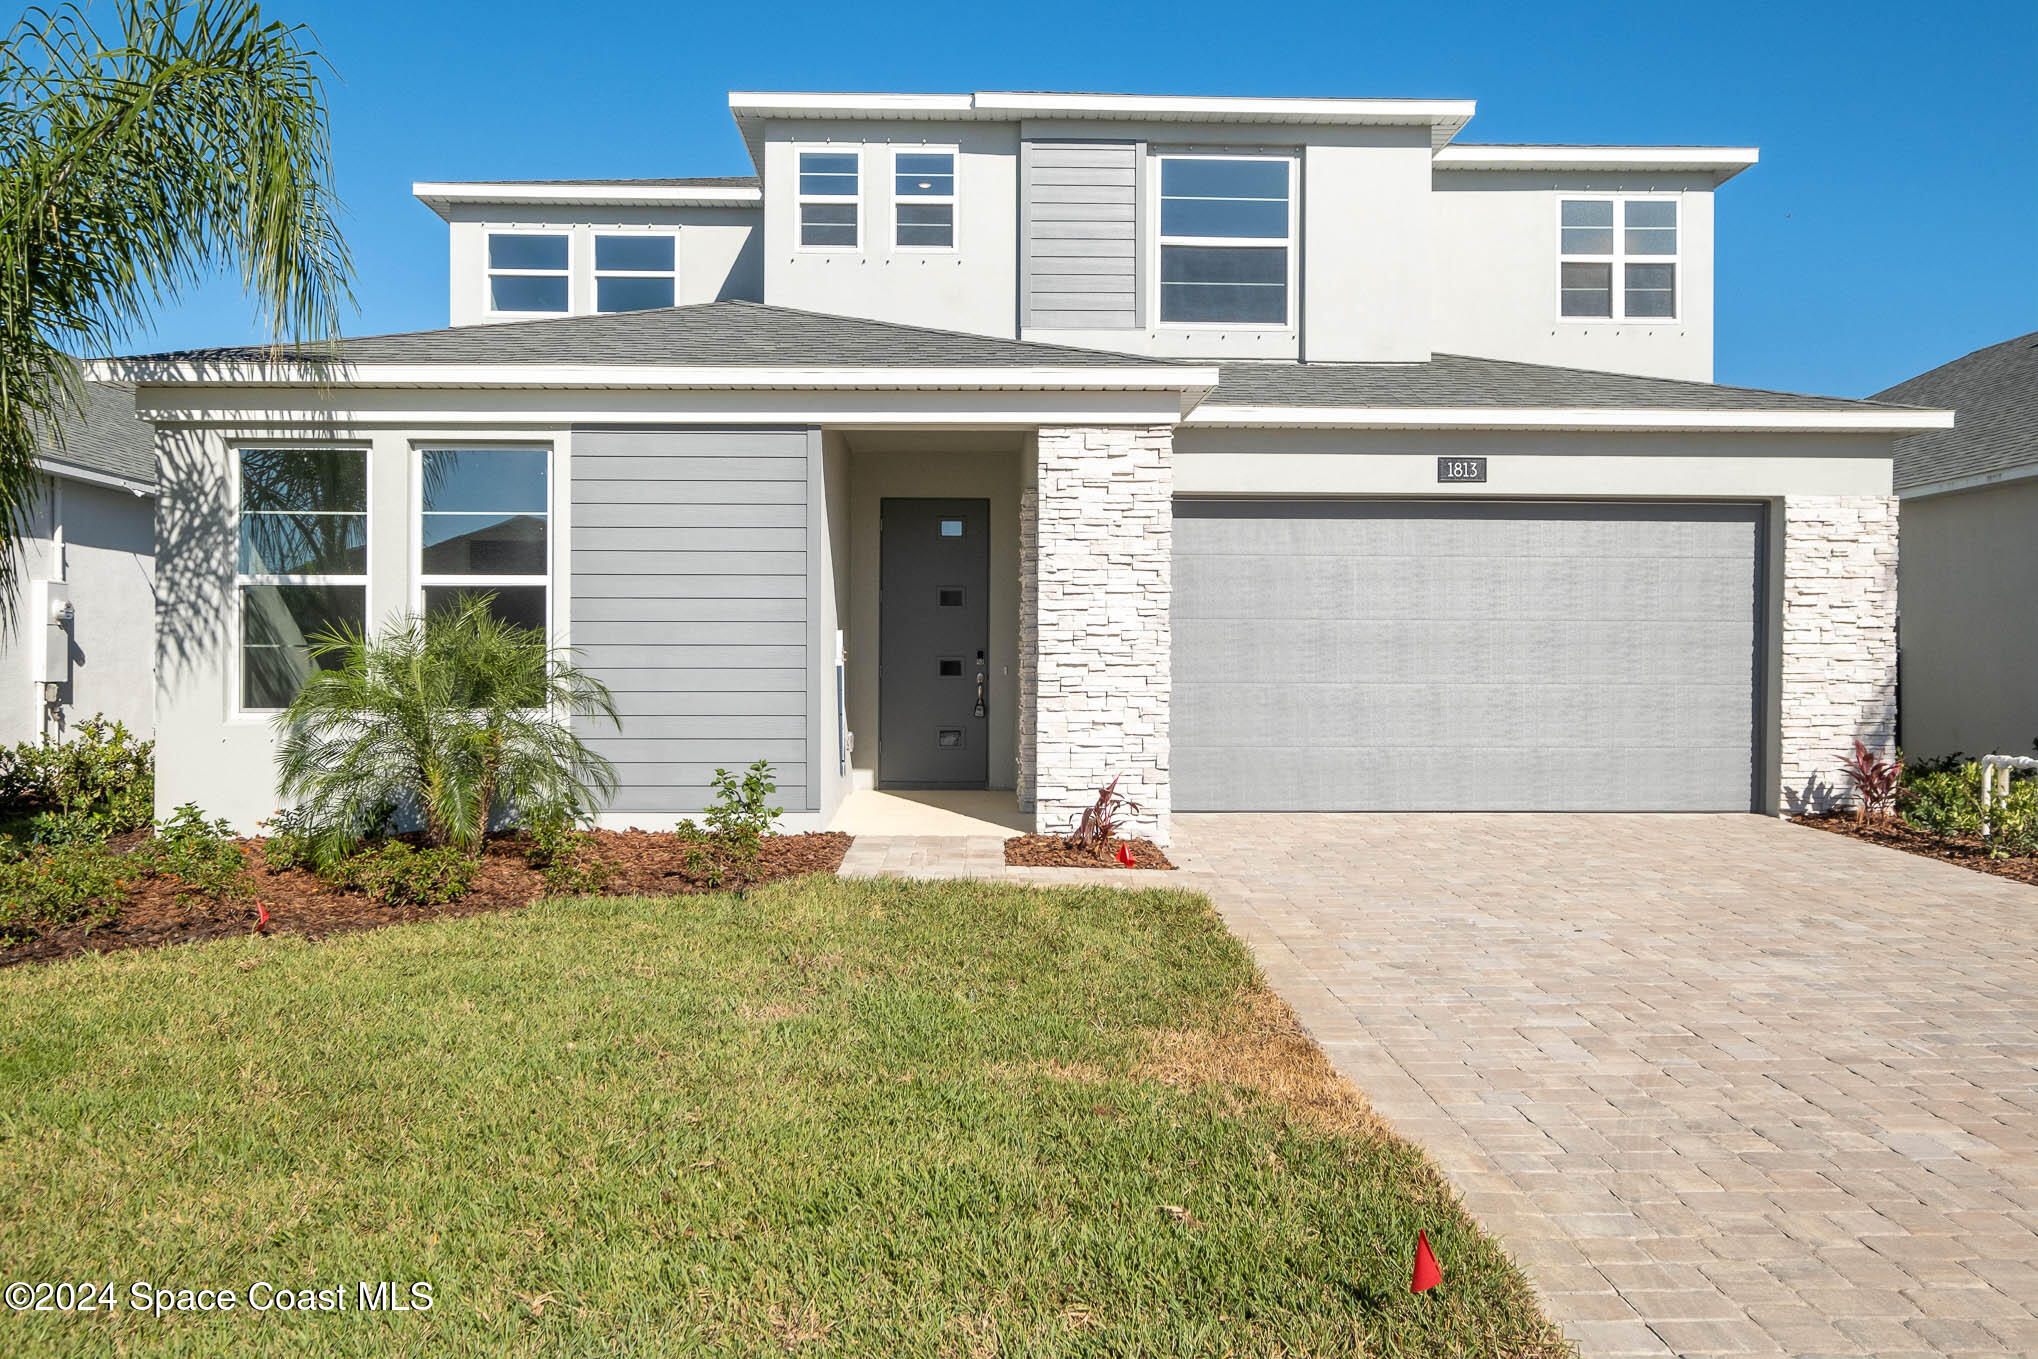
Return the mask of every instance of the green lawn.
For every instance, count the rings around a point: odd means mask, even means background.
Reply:
[[[1560,1354],[1524,1283],[1414,1150],[1385,1136],[1257,987],[1248,958],[1200,898],[1169,891],[1030,891],[988,884],[862,884],[815,878],[735,897],[544,902],[526,911],[375,931],[319,943],[255,938],[0,971],[0,1250],[5,1280],[111,1280],[122,1304],[111,1316],[0,1315],[0,1354],[725,1354]],[[350,1311],[151,1318],[128,1306],[134,1280],[181,1288],[346,1287]],[[358,1280],[431,1283],[431,1311],[367,1316],[352,1308]],[[1442,1289],[1420,1298],[1406,1292],[1416,1229],[1426,1226],[1446,1272]]]

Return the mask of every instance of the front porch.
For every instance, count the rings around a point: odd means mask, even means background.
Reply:
[[[1008,430],[825,430],[821,438],[827,555],[823,608],[832,614],[837,668],[835,727],[827,735],[842,781],[823,824],[859,835],[998,837],[1034,830],[1066,830],[1112,777],[1139,807],[1133,831],[1165,844],[1170,810],[1168,734],[1172,431],[1166,426],[1098,426]]]

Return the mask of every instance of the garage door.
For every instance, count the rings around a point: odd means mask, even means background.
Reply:
[[[1750,505],[1184,500],[1175,505],[1172,752],[1174,804],[1180,810],[1749,810],[1754,801],[1760,668],[1762,508]]]

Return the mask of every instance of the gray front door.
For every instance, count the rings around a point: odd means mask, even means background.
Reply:
[[[1747,811],[1755,802],[1763,623],[1763,508],[1748,504],[1335,501],[1184,502],[1175,504],[1171,748],[1176,810],[1510,810]]]
[[[913,499],[884,499],[881,508],[879,784],[887,787],[985,788],[989,704],[1009,697],[989,692],[988,656],[989,501],[978,499]]]

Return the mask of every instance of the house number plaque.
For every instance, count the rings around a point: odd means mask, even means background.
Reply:
[[[1487,479],[1487,457],[1438,457],[1437,462],[1437,482],[1442,483],[1484,483]]]

